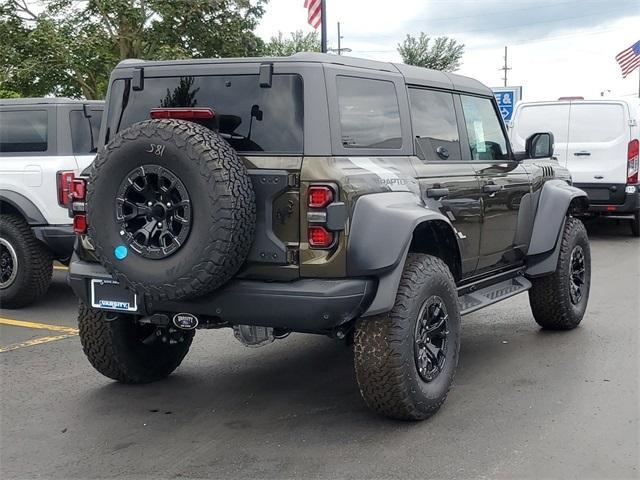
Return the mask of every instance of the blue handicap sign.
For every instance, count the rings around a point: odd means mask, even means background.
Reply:
[[[512,117],[515,104],[516,100],[516,90],[504,90],[502,91],[494,92],[495,97],[498,104],[499,110],[502,116],[504,121],[510,121]]]

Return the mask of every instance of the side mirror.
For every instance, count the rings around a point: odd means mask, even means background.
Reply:
[[[536,133],[527,138],[525,148],[526,158],[531,159],[549,158],[553,156],[554,144],[554,135],[550,132],[543,132],[541,133]]]

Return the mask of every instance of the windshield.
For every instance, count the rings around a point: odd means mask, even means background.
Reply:
[[[216,130],[239,152],[262,152],[292,154],[301,154],[303,147],[303,84],[300,75],[273,75],[271,88],[260,88],[258,75],[190,76],[154,78],[145,78],[143,91],[131,90],[130,80],[115,80],[111,87],[105,143],[116,133],[134,123],[149,119],[149,113],[152,108],[187,107],[212,108],[215,113],[214,121],[205,125]]]

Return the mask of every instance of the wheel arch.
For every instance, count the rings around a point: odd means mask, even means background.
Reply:
[[[47,224],[46,220],[36,205],[26,197],[16,192],[9,190],[0,190],[0,212],[21,216],[30,226]]]
[[[432,219],[419,223],[414,229],[411,243],[409,249],[409,253],[422,253],[431,255],[439,258],[445,262],[452,274],[456,282],[461,278],[461,258],[460,249],[454,229],[452,225],[440,219]]]
[[[555,271],[560,250],[561,238],[565,225],[568,216],[587,211],[589,204],[587,195],[584,191],[572,186],[561,180],[551,180],[546,182],[542,189],[536,214],[530,243],[526,258],[526,274],[531,277],[537,277],[550,274]]]

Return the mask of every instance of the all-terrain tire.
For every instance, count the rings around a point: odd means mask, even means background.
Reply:
[[[244,262],[253,243],[255,223],[255,201],[252,183],[244,164],[230,145],[216,133],[196,123],[180,120],[150,120],[135,124],[119,133],[115,137],[96,158],[88,184],[87,199],[88,233],[93,242],[100,261],[113,276],[136,291],[153,300],[172,300],[200,296],[219,288],[233,276]],[[119,203],[124,201],[119,196],[131,181],[131,175],[147,176],[152,169],[169,173],[181,183],[181,190],[188,198],[188,214],[192,217],[187,223],[188,233],[175,250],[155,257],[142,255],[132,243],[134,233],[127,231],[128,225],[117,218]],[[159,185],[147,187],[150,183],[143,183],[148,196],[163,196]]]
[[[44,244],[37,240],[26,222],[18,216],[9,214],[1,214],[0,219],[0,238],[3,245],[3,252],[9,256],[9,247],[14,251],[18,263],[13,267],[18,270],[13,276],[13,280],[0,290],[0,307],[5,308],[19,308],[29,305],[45,294],[51,281],[53,266],[53,260],[51,254]],[[8,257],[3,260],[8,261]]]
[[[588,301],[590,286],[591,262],[589,242],[586,230],[582,222],[576,218],[568,217],[562,234],[560,252],[556,269],[553,274],[538,278],[531,278],[532,287],[529,291],[529,301],[535,321],[543,328],[553,330],[569,330],[578,326],[583,318]],[[584,273],[579,301],[575,294],[572,295],[572,256],[577,254],[579,248],[582,253],[584,266]]]
[[[640,237],[640,212],[635,212],[634,217],[630,222],[630,229],[631,227],[632,236],[636,237]]]
[[[152,325],[140,325],[133,315],[119,314],[92,309],[81,303],[79,307],[78,323],[80,340],[85,354],[94,368],[105,376],[123,383],[134,384],[153,382],[167,377],[179,366],[189,350],[194,334],[193,330],[183,332],[183,340],[175,344],[163,343],[160,338],[150,339],[157,329]],[[143,343],[144,338],[149,341]]]
[[[444,402],[453,381],[458,361],[460,338],[460,314],[455,282],[446,264],[438,258],[422,254],[409,254],[407,259],[399,286],[394,307],[389,313],[358,319],[355,336],[355,371],[361,394],[367,405],[377,413],[396,419],[409,420],[423,420],[434,414]],[[441,372],[432,380],[426,382],[418,371],[415,340],[417,333],[417,322],[423,309],[434,297],[442,300],[448,314],[446,339],[448,343]]]

